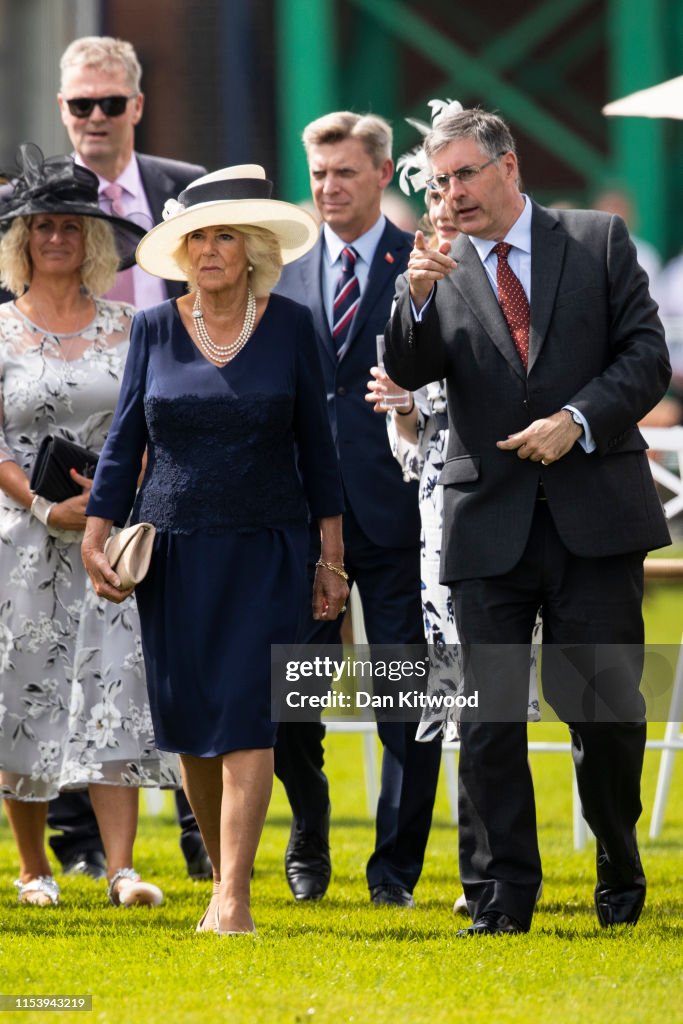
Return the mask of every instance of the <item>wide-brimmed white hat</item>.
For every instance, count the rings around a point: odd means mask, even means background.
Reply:
[[[319,227],[312,215],[293,204],[271,199],[272,182],[266,179],[264,168],[253,163],[224,168],[205,175],[190,183],[177,200],[171,199],[166,202],[163,213],[164,220],[145,235],[137,246],[136,259],[139,266],[152,275],[171,280],[186,280],[187,276],[173,257],[183,237],[193,230],[221,225],[231,226],[250,225],[267,229],[276,235],[280,243],[283,264],[290,263],[310,250],[318,239]]]

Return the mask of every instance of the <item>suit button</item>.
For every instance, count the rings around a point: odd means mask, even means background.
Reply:
[[[336,391],[337,395],[340,396],[344,396],[346,395],[346,391],[345,387],[341,386],[339,386]]]

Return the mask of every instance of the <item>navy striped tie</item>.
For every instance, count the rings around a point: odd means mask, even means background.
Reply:
[[[348,336],[349,329],[360,301],[360,289],[358,280],[355,274],[355,265],[358,255],[352,247],[345,247],[341,254],[342,270],[336,284],[333,305],[333,322],[332,333],[337,353],[341,350]]]

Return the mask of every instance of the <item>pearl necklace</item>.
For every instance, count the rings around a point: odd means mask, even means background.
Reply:
[[[192,312],[198,344],[203,352],[210,360],[223,365],[227,364],[244,346],[253,332],[256,318],[256,301],[252,290],[248,288],[247,302],[243,326],[237,338],[227,345],[216,345],[209,336],[202,313],[200,291],[198,287]]]

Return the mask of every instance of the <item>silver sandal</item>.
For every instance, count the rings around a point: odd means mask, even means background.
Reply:
[[[21,904],[39,906],[57,906],[59,902],[60,889],[58,884],[53,876],[39,876],[39,877],[23,884],[18,878],[13,884],[18,890],[17,900]]]
[[[110,903],[114,906],[129,907],[135,905],[159,906],[163,901],[163,892],[159,887],[151,883],[142,881],[138,873],[133,868],[122,868],[116,872],[109,883],[108,890],[108,896]]]

